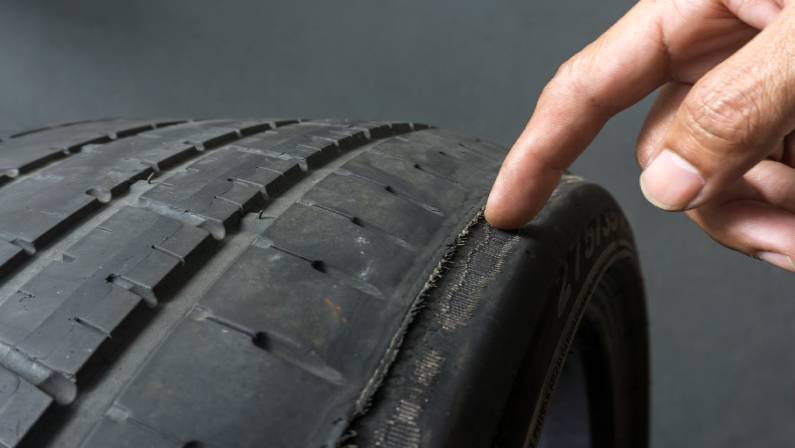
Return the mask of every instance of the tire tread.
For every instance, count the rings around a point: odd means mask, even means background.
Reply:
[[[488,148],[472,141],[468,149],[426,127],[409,123],[277,120],[255,121],[219,120],[147,127],[124,138],[86,147],[0,189],[0,207],[16,218],[0,219],[0,272],[12,282],[34,258],[49,262],[0,300],[0,363],[20,381],[29,381],[29,401],[14,400],[0,411],[25,417],[18,427],[33,428],[26,444],[55,440],[59,435],[42,435],[41,424],[64,420],[62,407],[46,405],[24,414],[21,408],[45,397],[78,408],[93,398],[76,390],[91,360],[132,314],[146,314],[146,306],[163,308],[233,236],[251,233],[251,243],[240,256],[227,261],[226,273],[195,305],[164,337],[118,397],[101,398],[110,404],[100,422],[75,424],[86,446],[103,446],[122,439],[131,446],[146,440],[172,445],[197,439],[212,445],[247,445],[245,431],[213,431],[212,413],[201,406],[235,396],[241,424],[251,424],[282,408],[303,416],[307,424],[282,433],[284,445],[334,443],[356,411],[354,403],[380,364],[389,341],[414,297],[408,294],[425,268],[414,261],[430,255],[465,218],[469,205],[478,205],[496,167]],[[181,398],[169,404],[145,401],[153,385],[169,386]],[[300,301],[324,291],[335,294],[318,309],[308,310]],[[51,212],[51,221],[29,218],[16,204],[23,199],[40,213]],[[244,367],[252,361],[267,374],[267,384],[255,383]],[[294,396],[315,400],[323,412],[291,405],[287,402]],[[225,380],[210,392],[198,365]],[[338,309],[354,309],[351,325],[340,326]],[[446,155],[412,150],[429,144],[444,148]],[[258,437],[284,424],[276,419],[250,437]],[[26,363],[10,364],[3,351],[21,357]],[[58,246],[70,235],[82,235],[69,247]],[[208,391],[202,403],[189,402],[200,391]],[[178,385],[163,381],[190,376]],[[21,443],[19,438],[5,444],[12,448]],[[224,365],[236,368],[218,376]],[[241,297],[229,301],[229,290]],[[181,419],[189,410],[193,421]],[[268,343],[254,344],[258,336]]]

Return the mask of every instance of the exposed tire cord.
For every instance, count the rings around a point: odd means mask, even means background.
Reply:
[[[502,232],[489,227],[480,215],[470,223],[444,260],[441,271],[424,292],[423,307],[404,336],[400,350],[372,401],[372,405],[350,426],[343,447],[374,446],[389,448],[464,446],[469,447],[504,447],[537,446],[545,415],[559,374],[583,321],[589,322],[585,340],[596,348],[587,369],[588,394],[597,398],[590,402],[590,416],[597,428],[590,446],[626,448],[645,447],[648,439],[648,366],[645,309],[642,283],[631,231],[617,204],[604,190],[577,177],[566,174],[541,213],[527,227],[515,232]],[[622,285],[622,293],[606,290],[605,284]],[[592,325],[590,315],[599,314],[599,325]]]
[[[0,292],[0,447],[35,446],[334,446],[388,367],[390,353],[408,322],[408,313],[449,244],[481,204],[501,158],[497,147],[413,124],[363,122],[275,120],[251,121],[214,121],[125,124],[115,121],[82,123],[11,138],[0,143],[0,159],[10,175],[0,190],[0,274],[6,278]],[[63,148],[57,157],[49,155],[53,147]]]

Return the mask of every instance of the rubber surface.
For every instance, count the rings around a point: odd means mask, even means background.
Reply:
[[[594,446],[641,447],[647,443],[648,367],[643,289],[631,232],[618,206],[603,189],[567,174],[543,212],[521,232],[503,233],[486,226],[480,211],[503,155],[503,149],[481,141],[411,123],[352,122],[341,120],[266,120],[158,121],[98,120],[3,134],[0,150],[0,447],[132,447],[535,446],[560,370],[575,339],[583,342]]]
[[[617,204],[602,188],[567,174],[542,212],[529,225],[516,232],[506,233],[489,228],[478,215],[446,258],[445,267],[425,293],[422,312],[418,313],[381,388],[377,391],[370,409],[352,426],[351,441],[352,446],[411,447],[521,447],[536,446],[542,438],[546,413],[555,398],[555,385],[575,340],[584,357],[590,434],[581,434],[591,447],[636,448],[648,445],[648,352],[645,302],[638,260],[629,226]],[[574,446],[568,438],[547,437],[543,448]],[[568,414],[554,424],[567,436],[575,432]]]
[[[384,381],[433,275],[481,206],[503,153],[493,145],[413,124],[298,120],[151,122],[109,120],[54,127],[5,138],[0,144],[0,276],[0,446],[193,446],[334,446],[350,429]]]

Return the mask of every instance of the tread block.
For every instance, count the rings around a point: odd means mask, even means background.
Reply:
[[[113,288],[102,300],[88,301],[84,304],[79,304],[74,311],[65,313],[78,318],[82,321],[107,334],[111,334],[124,318],[126,318],[141,301],[141,297],[121,288]]]
[[[201,148],[206,149],[211,146],[215,147],[247,135],[253,132],[295,122],[294,120],[286,120],[251,122],[241,122],[226,120],[193,122],[140,134],[145,140],[135,140],[136,148],[129,150],[133,157],[141,161],[146,165],[155,167],[159,170],[168,169],[198,154]],[[200,134],[205,140],[199,138]]]
[[[404,161],[417,170],[442,178],[457,184],[469,184],[474,181],[479,185],[490,185],[493,181],[494,172],[500,165],[488,159],[473,157],[472,152],[458,151],[459,146],[439,145],[433,139],[419,138],[412,133],[398,138],[385,140],[378,145],[375,152],[380,153],[387,157],[397,158]],[[428,146],[437,148],[429,151]]]
[[[250,210],[259,209],[265,203],[265,198],[260,189],[248,183],[240,182],[235,182],[235,178],[231,177],[226,179],[231,185],[227,190],[217,195],[215,199],[221,200],[228,203],[236,205],[241,213]]]
[[[127,141],[124,147],[113,148],[118,150],[123,153],[127,153],[146,167],[150,167],[155,171],[167,170],[199,154],[199,150],[193,144],[185,142],[181,140],[172,141],[166,140],[156,140],[155,137],[141,135],[139,139]],[[187,129],[184,132],[185,136],[190,135]]]
[[[327,157],[339,152],[342,148],[362,144],[367,141],[366,132],[359,128],[323,125],[317,125],[310,122],[264,133],[258,136],[247,138],[202,157],[143,195],[144,200],[162,203],[176,210],[181,210],[224,224],[226,231],[245,212],[258,210],[265,202],[265,195],[274,194],[303,175],[296,160],[304,160],[310,168],[325,163]],[[173,128],[164,132],[176,132]]]
[[[138,263],[134,266],[118,274],[117,276],[130,284],[130,290],[140,295],[145,298],[151,303],[157,303],[160,296],[160,291],[170,274],[183,264],[179,259],[159,251],[153,250]]]
[[[122,251],[133,241],[140,237],[157,224],[158,220],[165,219],[159,215],[146,210],[126,206],[121,208],[65,251],[73,265],[87,274],[79,276],[85,278],[96,270],[96,265],[87,263],[88,260],[99,261]],[[176,227],[176,223],[171,225]],[[145,244],[142,240],[141,244]]]
[[[194,261],[193,257],[199,253],[201,249],[212,241],[212,238],[207,231],[191,226],[183,226],[174,234],[154,244],[152,248],[171,254],[180,259],[186,264],[190,264]]]
[[[311,438],[321,430],[289,424],[297,419],[332,426],[331,418],[326,417],[335,405],[332,398],[338,393],[339,387],[255,346],[249,336],[209,321],[185,319],[179,324],[173,334],[147,362],[138,376],[129,384],[116,404],[130,413],[141,425],[161,433],[164,437],[177,441],[194,440],[210,446],[321,446]],[[123,430],[135,425],[119,425],[115,432],[99,431],[91,435],[84,446],[92,447],[115,446],[115,441],[127,438],[129,433]],[[310,399],[318,405],[313,407],[303,405]]]
[[[124,207],[68,249],[63,262],[53,262],[0,306],[0,340],[37,359],[53,369],[73,375],[98,346],[147,294],[156,294],[164,283],[184,263],[179,259],[152,246],[164,246],[184,259],[190,259],[192,253],[211,240],[206,232],[144,209]],[[131,291],[126,291],[110,280],[121,277],[129,282]]]
[[[241,183],[233,180],[240,178],[245,179],[258,172],[258,166],[268,166],[271,159],[265,156],[243,151],[233,147],[226,147],[213,152],[192,163],[188,168],[173,175],[166,183],[158,184],[142,196],[143,200],[159,202],[172,208],[226,223],[235,215],[247,208],[256,208],[262,205],[265,199],[260,189],[254,184]]]
[[[408,124],[402,123],[392,123],[375,121],[371,121],[340,119],[318,119],[311,122],[313,123],[337,127],[342,126],[347,126],[352,130],[361,131],[369,135],[371,139],[383,138],[395,132],[407,132],[410,128]]]
[[[79,289],[31,331],[29,330],[22,341],[17,344],[18,349],[50,368],[64,373],[69,376],[74,376],[77,372],[105,339],[109,338],[113,330],[141,301],[141,297],[109,283],[93,282]]]
[[[231,147],[225,147],[208,154],[190,164],[186,169],[175,172],[168,180],[161,183],[157,183],[154,188],[144,194],[144,197],[170,204],[177,208],[190,208],[183,205],[197,194],[203,191],[213,190],[210,195],[228,187],[229,182],[222,176],[227,173],[235,171],[253,164],[263,164],[267,162],[267,157],[235,150]],[[230,168],[229,163],[234,164]]]
[[[15,293],[3,302],[0,306],[0,340],[8,345],[15,346],[23,341],[57,311],[79,287],[83,279],[78,276],[79,271],[70,264],[54,262]]]
[[[468,152],[475,157],[484,158],[488,159],[497,164],[501,164],[510,147],[500,145],[462,134],[453,130],[445,129],[430,129],[424,131],[418,132],[414,135],[407,136],[409,139],[420,142],[426,142],[435,146],[446,146],[448,149],[453,148],[460,152]]]
[[[160,129],[155,129],[145,132],[139,135],[146,137],[152,137],[164,140],[175,140],[180,139],[193,144],[220,146],[228,139],[233,139],[237,137],[238,131],[235,127],[219,126],[214,122],[195,121],[176,126],[168,127]]]
[[[343,150],[348,149],[366,144],[369,139],[365,130],[357,128],[347,127],[331,128],[324,132],[311,132],[305,135],[309,138],[320,143],[328,142],[333,144]]]
[[[352,174],[371,181],[384,187],[388,187],[400,198],[429,207],[429,209],[448,214],[455,213],[457,204],[463,203],[470,193],[447,180],[415,168],[411,162],[392,157],[387,157],[376,152],[367,152],[343,165],[338,174]]]
[[[0,231],[8,240],[19,239],[39,248],[47,244],[59,231],[96,210],[113,197],[127,191],[131,183],[145,179],[153,172],[154,167],[161,168],[164,164],[175,163],[199,152],[198,147],[217,145],[239,135],[235,129],[205,126],[200,123],[191,123],[156,130],[86,150],[21,182],[8,186],[0,197],[0,207],[4,212],[0,217]],[[153,138],[170,140],[153,142]]]
[[[241,136],[246,136],[267,131],[275,128],[289,124],[298,123],[300,120],[295,119],[274,118],[266,120],[246,119],[229,119],[203,120],[202,123],[209,125],[234,129],[239,132]]]
[[[392,304],[377,300],[316,270],[306,261],[269,247],[251,245],[199,302],[215,316],[248,329],[253,333],[262,332],[266,335],[268,350],[282,353],[293,358],[302,359],[308,364],[323,363],[347,376],[362,377],[367,373],[360,367],[378,359],[367,359],[379,351],[373,349],[383,342],[383,338],[362,336],[391,331],[387,316],[394,311]],[[253,285],[244,289],[239,285]]]
[[[313,169],[325,164],[328,160],[332,159],[339,149],[336,141],[329,139],[316,137],[310,134],[304,134],[285,141],[273,146],[271,149],[277,153],[289,155],[296,158],[304,160],[309,168]]]
[[[349,280],[362,286],[373,285],[381,295],[390,294],[399,287],[405,279],[405,266],[410,266],[415,252],[383,236],[367,232],[349,219],[316,207],[295,204],[291,206],[266,229],[263,236],[277,247],[312,261],[320,261],[329,269],[338,270],[350,277]],[[388,260],[381,263],[372,263],[373,259]]]
[[[158,123],[150,121],[110,120],[106,121],[85,122],[61,127],[55,127],[3,141],[0,154],[0,182],[4,176],[8,178],[26,172],[52,160],[61,158],[85,145],[103,143],[135,133],[149,129],[153,129]]]
[[[176,277],[190,269],[195,257],[215,241],[207,231],[183,224],[172,222],[176,230],[158,234],[153,238],[146,255],[134,264],[129,265],[116,271],[117,275],[131,285],[131,290],[154,303],[165,295],[166,291],[172,287]]]
[[[244,176],[236,177],[242,181],[251,183],[257,186],[266,193],[268,197],[272,197],[284,191],[291,185],[303,176],[303,174],[297,162],[286,168],[280,167],[273,168],[271,163],[267,167],[263,166]]]
[[[442,221],[442,217],[423,208],[415,203],[404,200],[386,191],[380,186],[356,176],[333,173],[318,184],[304,196],[304,201],[337,210],[361,220],[365,231],[369,230],[382,231],[408,242],[416,247],[426,243],[437,230]],[[413,216],[413,221],[394,219],[395,216]]]
[[[326,162],[339,149],[333,137],[328,135],[329,126],[318,125],[311,122],[306,122],[272,132],[268,132],[241,140],[238,144],[247,148],[258,149],[270,154],[304,161],[309,168],[314,168]]]
[[[36,361],[54,370],[64,373],[73,376],[109,335],[101,332],[80,322],[76,317],[72,317],[63,310],[59,310],[24,341],[18,345],[18,349]]]
[[[5,368],[0,367],[0,447],[15,447],[23,436],[52,402],[52,398]]]
[[[5,188],[4,194],[0,198],[0,207],[4,211],[0,216],[0,232],[9,240],[20,240],[38,249],[52,240],[60,229],[89,214],[101,207],[101,201],[84,193],[92,185],[75,179],[66,180],[59,177],[29,179]],[[40,189],[46,190],[50,194],[42,195]],[[76,185],[75,191],[70,190]]]

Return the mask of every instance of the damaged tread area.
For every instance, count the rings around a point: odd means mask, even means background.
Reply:
[[[423,313],[405,337],[404,348],[384,381],[385,386],[379,390],[374,405],[358,420],[352,423],[345,446],[375,446],[389,448],[430,446],[443,446],[433,437],[434,429],[428,430],[431,412],[448,412],[447,419],[452,419],[455,412],[443,407],[428,410],[429,404],[445,400],[434,395],[434,391],[445,387],[439,382],[458,380],[448,371],[462,369],[463,359],[449,356],[459,350],[458,346],[451,348],[450,340],[471,348],[465,337],[450,338],[458,332],[463,334],[485,300],[495,298],[483,294],[504,267],[506,255],[519,246],[520,238],[517,233],[502,232],[488,226],[481,211],[459,235],[440,268],[438,276],[424,289]],[[485,333],[474,337],[486,338]],[[443,432],[441,425],[436,430]]]
[[[0,370],[19,385],[11,396],[0,395],[0,416],[11,415],[18,419],[16,438],[0,439],[0,447],[31,446],[58,439],[42,433],[50,420],[59,421],[81,414],[81,371],[105,342],[115,336],[129,315],[161,312],[179,299],[193,301],[188,313],[171,327],[117,396],[100,399],[108,404],[98,421],[78,423],[83,446],[181,446],[194,442],[211,446],[333,446],[352,420],[362,409],[374,381],[383,374],[410,309],[444,250],[482,201],[501,159],[494,147],[417,125],[328,120],[240,122],[215,120],[172,125],[82,150],[0,190],[0,206],[14,207],[15,201],[28,201],[34,210],[14,209],[18,219],[0,218],[0,238],[28,255],[52,258],[0,301]],[[223,273],[201,297],[181,298],[179,293],[203,275],[202,270],[231,240],[246,242],[240,253],[224,262]],[[56,253],[49,249],[71,232],[80,237]],[[20,445],[21,438],[46,409],[47,413]]]

